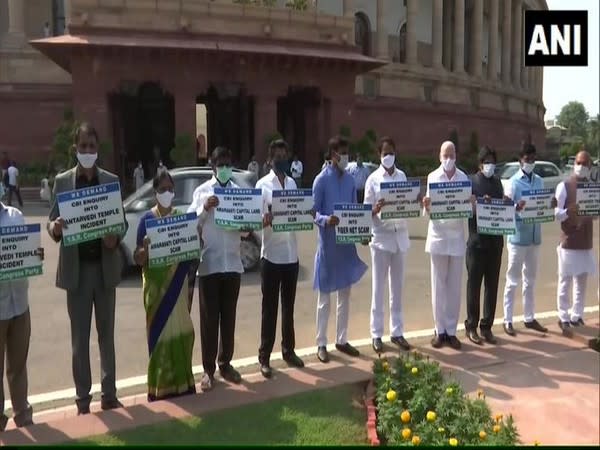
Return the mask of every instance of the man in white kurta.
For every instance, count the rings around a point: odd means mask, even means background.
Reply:
[[[465,227],[464,219],[429,220],[428,232],[425,247],[425,251],[431,255],[431,279],[433,316],[435,324],[435,335],[430,344],[435,348],[440,348],[445,342],[457,351],[462,345],[456,336],[457,325],[460,313],[462,277],[466,250]],[[425,207],[428,212],[431,201],[429,195],[429,187],[430,183],[469,181],[467,175],[456,167],[456,154],[454,144],[450,141],[446,141],[441,145],[440,154],[441,166],[427,176],[427,193],[423,201]]]
[[[557,305],[559,320],[559,326],[563,331],[573,326],[584,325],[583,316],[588,275],[594,275],[598,273],[598,269],[593,249],[593,217],[578,216],[578,209],[576,201],[577,183],[589,182],[591,170],[591,158],[588,152],[582,151],[577,154],[572,176],[558,185],[556,191],[557,206],[555,210],[555,218],[560,222],[561,230],[560,242],[557,248],[558,258],[558,272]],[[571,304],[569,292],[572,286],[573,303]]]
[[[385,203],[381,195],[381,183],[396,182],[403,182],[407,181],[405,173],[395,167],[395,145],[392,139],[386,137],[381,139],[379,146],[381,165],[366,179],[364,203],[373,205],[373,235],[370,245],[371,250],[373,275],[372,280],[372,297],[370,323],[373,350],[380,354],[383,350],[384,315],[385,307],[384,303],[385,285],[389,281],[390,326],[391,342],[405,350],[409,350],[410,346],[403,336],[402,297],[404,278],[405,256],[410,244],[406,221],[405,219],[393,219],[382,221],[380,215]]]

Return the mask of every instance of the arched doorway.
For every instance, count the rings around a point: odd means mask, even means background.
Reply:
[[[371,30],[370,23],[368,18],[365,13],[360,12],[355,13],[355,45],[361,49],[361,53],[366,56],[370,55],[371,43],[370,44]]]

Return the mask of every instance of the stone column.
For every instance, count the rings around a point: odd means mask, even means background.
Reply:
[[[343,0],[343,15],[346,17],[354,17],[354,0]]]
[[[71,0],[64,0],[64,4],[63,2],[64,8],[65,28],[64,34],[69,34],[69,27],[71,20]]]
[[[512,32],[513,42],[512,65],[511,67],[512,71],[512,82],[515,87],[521,87],[521,68],[523,64],[522,59],[522,4],[521,0],[513,0],[513,28]]]
[[[406,63],[414,65],[418,63],[417,27],[418,7],[418,0],[407,0],[406,39]]]
[[[454,42],[453,65],[453,71],[456,73],[462,73],[465,71],[464,56],[464,26],[465,4],[465,0],[454,0]]]
[[[511,61],[512,29],[512,0],[503,0],[503,6],[502,39],[502,61],[501,68],[502,82],[507,85],[510,84],[511,75],[510,68]]]
[[[475,77],[482,77],[482,52],[483,30],[483,1],[473,1],[472,22],[472,33],[470,45],[470,73]]]
[[[433,0],[432,29],[432,64],[435,69],[441,68],[443,63],[443,36],[445,32],[443,25],[443,12],[444,0]]]
[[[8,0],[8,31],[4,39],[3,46],[13,48],[18,48],[24,46],[26,42],[25,35],[25,27],[24,12],[25,4],[23,0]]]
[[[377,50],[376,52],[377,58],[384,60],[389,60],[388,41],[388,35],[385,29],[384,23],[386,11],[385,10],[385,0],[377,0]]]
[[[443,15],[443,64],[448,71],[452,70],[452,62],[453,42],[452,35],[453,37],[452,28],[452,0],[444,0]]]
[[[499,0],[493,0],[487,3],[490,7],[489,34],[488,67],[488,79],[492,81],[496,81],[498,77],[498,51],[499,35],[498,31],[499,17]]]
[[[273,93],[263,93],[255,96],[254,101],[254,153],[258,161],[262,164],[267,159],[268,151],[266,141],[267,136],[271,135],[277,131],[277,96]]]

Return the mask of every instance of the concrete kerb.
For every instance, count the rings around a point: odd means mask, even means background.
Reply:
[[[75,396],[75,388],[70,388],[51,392],[29,396],[29,401],[36,412],[34,418],[51,413],[74,410],[73,400]],[[145,392],[146,382],[146,375],[140,375],[116,381],[117,388],[123,400],[133,398]],[[256,355],[232,361],[232,365],[245,375],[258,372],[258,363]],[[405,338],[416,344],[420,344],[433,336],[433,329],[424,329],[405,333]],[[295,352],[307,362],[317,361],[315,354],[316,347],[300,348]],[[371,345],[371,338],[351,341],[351,345],[368,352]],[[541,321],[548,322],[552,319],[556,319],[558,314],[554,311],[536,313],[536,318]],[[285,366],[280,351],[271,355],[271,363],[277,369]],[[204,371],[201,365],[193,366],[193,372],[198,381]],[[585,314],[589,315],[600,312],[600,306],[585,307]],[[101,384],[94,384],[91,391],[92,395],[101,393]],[[515,316],[513,322],[520,323],[524,321],[524,316]],[[334,343],[327,346],[329,352],[336,352]],[[498,326],[503,324],[503,319],[496,319],[493,325]],[[464,324],[459,324],[457,331],[464,332]],[[6,404],[7,411],[11,408],[11,403],[7,399]],[[389,335],[383,339],[389,342]],[[99,405],[99,401],[92,404]]]

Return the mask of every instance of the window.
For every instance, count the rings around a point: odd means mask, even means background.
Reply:
[[[355,16],[355,45],[359,47],[363,55],[370,55],[370,25],[368,17],[362,12],[358,12]]]
[[[536,164],[534,168],[534,173],[538,174],[539,176],[543,178],[552,177],[556,177],[560,175],[557,169],[553,166],[549,164]]]

